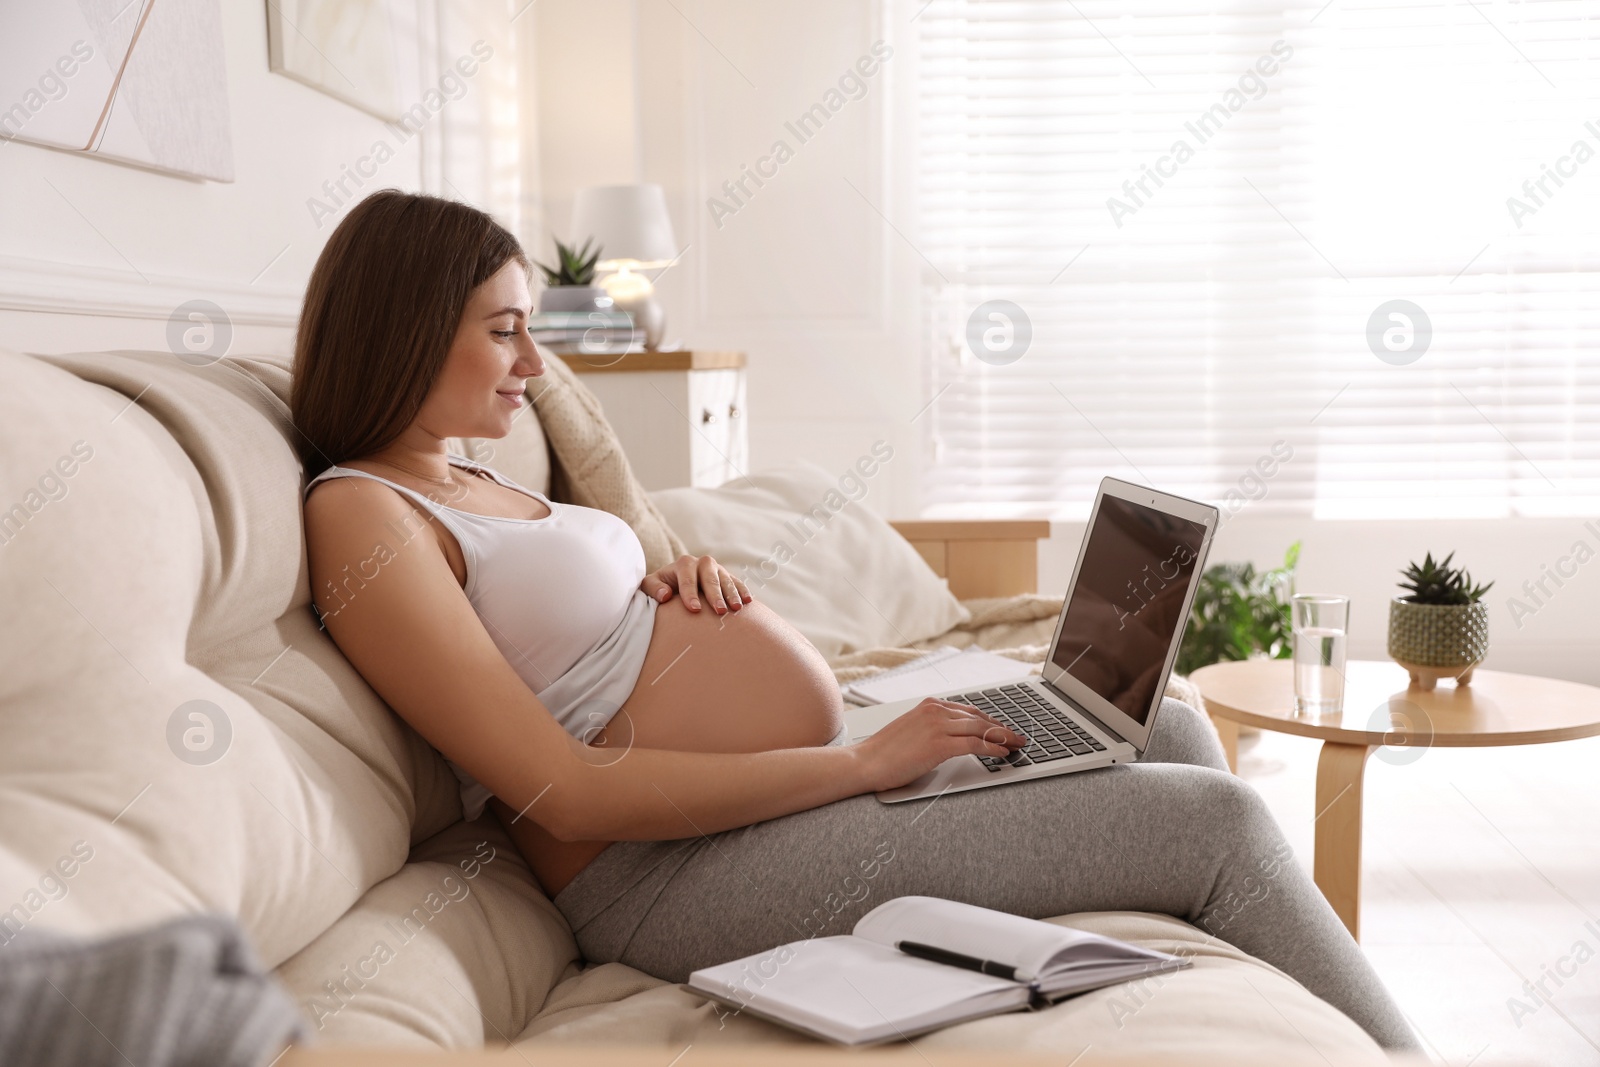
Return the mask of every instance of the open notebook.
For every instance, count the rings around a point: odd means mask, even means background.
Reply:
[[[925,896],[903,896],[886,901],[859,919],[850,935],[811,938],[692,973],[687,988],[740,1010],[840,1044],[863,1045],[910,1036],[975,1018],[1043,1004],[1072,994],[1154,973],[1189,967],[1189,960],[1105,937],[958,902]],[[961,965],[925,957],[944,954],[965,959]],[[978,961],[987,961],[989,974],[971,968]]]

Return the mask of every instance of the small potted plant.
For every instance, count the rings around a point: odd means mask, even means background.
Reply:
[[[1467,570],[1450,566],[1454,552],[1436,563],[1429,552],[1420,566],[1414,562],[1401,572],[1405,581],[1398,584],[1410,594],[1393,598],[1390,605],[1387,651],[1391,658],[1409,671],[1412,685],[1431,691],[1440,677],[1453,676],[1458,686],[1469,686],[1474,668],[1485,658],[1488,648],[1488,610],[1481,598],[1494,583],[1475,587]]]
[[[1258,573],[1251,563],[1218,563],[1205,570],[1198,585],[1175,667],[1183,675],[1217,662],[1255,658],[1288,658],[1291,653],[1291,623],[1289,607],[1294,585],[1294,574],[1301,546],[1298,541],[1287,549],[1282,566]]]
[[[1288,658],[1291,653],[1291,623],[1289,605],[1294,589],[1294,577],[1301,545],[1298,540],[1287,549],[1282,566],[1258,573],[1251,563],[1217,563],[1208,568],[1199,580],[1174,670],[1185,677],[1204,666],[1226,661],[1260,658]],[[1250,726],[1239,726],[1239,737],[1255,736],[1260,730]]]
[[[546,287],[540,294],[540,312],[584,312],[611,309],[613,301],[603,288],[592,284],[601,249],[593,246],[592,238],[575,250],[556,240],[557,263],[555,267],[548,267],[540,263],[534,263],[544,276]]]

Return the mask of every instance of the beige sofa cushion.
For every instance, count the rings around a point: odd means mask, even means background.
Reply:
[[[1167,977],[1113,986],[1072,997],[1040,1012],[1013,1013],[969,1022],[916,1038],[912,1043],[925,1050],[1028,1051],[1057,1054],[1065,1064],[1091,1046],[1099,1056],[1131,1053],[1172,1055],[1176,1063],[1195,1056],[1216,1055],[1216,1062],[1269,1062],[1273,1051],[1290,1060],[1312,1049],[1340,1067],[1389,1063],[1389,1058],[1357,1025],[1278,970],[1176,919],[1141,912],[1082,913],[1049,921],[1192,957],[1195,965]],[[787,1029],[729,1009],[621,964],[605,964],[574,975],[556,987],[539,1015],[517,1040],[530,1049],[549,1043],[608,1044],[625,1034],[628,1040],[659,1045],[668,1056],[691,1044],[731,1043],[792,1044],[810,1040]]]
[[[0,602],[28,606],[27,616],[8,619],[0,653],[0,797],[6,830],[0,844],[0,895],[33,881],[81,839],[93,850],[65,897],[37,913],[38,920],[89,935],[206,908],[237,916],[268,967],[306,946],[374,885],[401,869],[413,842],[433,836],[461,817],[457,782],[436,752],[386,708],[322,631],[312,613],[299,506],[302,472],[288,441],[285,368],[244,359],[195,368],[161,353],[120,353],[32,358],[0,351],[0,481],[12,526],[0,551]],[[50,475],[79,442],[81,459],[70,476]]]
[[[280,967],[277,973],[302,1007],[313,1038],[325,1041],[396,1046],[474,1047],[511,1038],[532,1023],[551,989],[580,955],[565,920],[541,890],[493,816],[470,823],[458,822],[413,850],[410,863],[368,893],[324,933]]]

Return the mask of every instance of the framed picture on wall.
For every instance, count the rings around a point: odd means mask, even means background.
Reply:
[[[395,122],[417,93],[419,48],[415,0],[266,0],[270,71],[286,75],[386,121]]]
[[[234,175],[222,24],[217,0],[80,0],[76,3],[0,0],[0,142],[14,139],[198,178],[232,182]]]

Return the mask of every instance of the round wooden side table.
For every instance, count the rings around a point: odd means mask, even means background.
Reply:
[[[1342,711],[1318,717],[1301,717],[1294,712],[1292,661],[1260,659],[1219,663],[1196,670],[1190,675],[1223,742],[1230,768],[1237,771],[1237,738],[1240,725],[1322,739],[1317,772],[1313,872],[1316,883],[1354,937],[1358,938],[1363,776],[1367,757],[1379,745],[1420,751],[1430,747],[1471,747],[1535,744],[1600,735],[1600,688],[1575,682],[1481,669],[1475,671],[1470,686],[1441,685],[1429,691],[1410,686],[1407,670],[1392,661],[1348,661]]]

